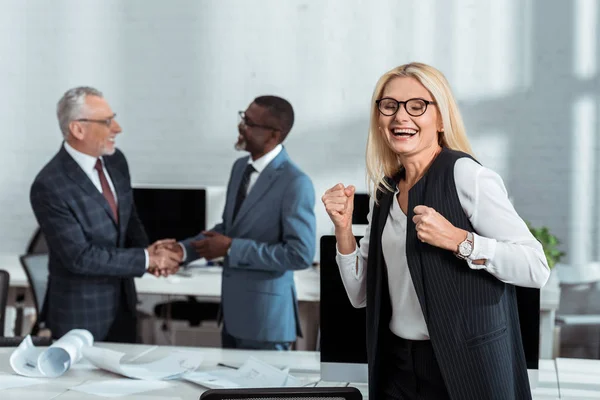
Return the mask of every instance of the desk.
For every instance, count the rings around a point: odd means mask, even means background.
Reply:
[[[166,278],[158,278],[150,274],[146,274],[139,278],[135,278],[136,288],[139,294],[187,295],[199,297],[201,301],[210,301],[219,302],[221,293],[221,267],[196,267]],[[319,272],[318,268],[311,267],[294,273],[295,282],[299,301],[320,302],[320,293]],[[29,285],[24,271],[17,255],[0,254],[0,268],[10,273],[10,287],[28,289]]]
[[[600,398],[600,360],[559,359],[553,360],[541,360],[538,386],[533,391],[533,398],[537,400],[568,398],[573,400],[580,399]],[[319,353],[298,351],[292,352],[237,350],[214,348],[189,348],[160,346],[139,358],[138,362],[149,362],[164,356],[173,349],[198,351],[203,354],[204,360],[199,370],[209,370],[217,368],[218,363],[241,365],[248,357],[252,356],[276,366],[291,366],[291,373],[301,379],[308,387],[319,380]],[[24,388],[6,390],[2,392],[2,400],[43,399],[57,398],[61,400],[78,399],[98,399],[98,397],[68,390],[68,388],[88,381],[112,379],[119,376],[101,370],[93,369],[79,369],[75,366],[63,376],[55,379],[48,379],[47,383]],[[197,400],[204,389],[200,386],[184,381],[173,381],[173,388],[142,393],[138,395],[119,397],[124,400],[143,399],[164,399]],[[126,353],[129,358],[133,358],[154,346],[98,343],[95,345],[109,348]],[[12,373],[8,360],[14,348],[0,348],[0,373]],[[352,385],[358,387],[366,397],[366,385]]]
[[[164,278],[158,278],[150,274],[145,274],[141,277],[134,280],[138,294],[177,296],[194,296],[203,302],[220,302],[221,292],[221,267],[195,267],[180,270],[180,273]],[[300,319],[305,337],[300,339],[297,345],[301,348],[315,349],[317,338],[319,319],[320,283],[319,268],[311,267],[306,269],[294,272],[294,276],[299,304]],[[20,263],[18,255],[0,254],[0,268],[9,272],[10,276],[9,305],[15,305],[17,310],[7,313],[7,322],[11,316],[16,314],[15,320],[21,322],[24,306],[34,307],[29,292],[29,284],[25,273]],[[20,335],[23,328],[22,323],[17,323],[13,329],[8,329],[10,334]],[[23,302],[17,302],[17,298],[25,297]],[[12,320],[6,324],[12,324]]]

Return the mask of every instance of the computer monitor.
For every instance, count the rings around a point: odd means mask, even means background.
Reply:
[[[320,243],[320,333],[321,379],[325,381],[340,382],[367,383],[368,377],[367,361],[366,322],[366,308],[354,308],[349,301],[336,261],[336,240],[334,235],[321,236]],[[357,242],[363,237],[355,236]]]
[[[167,238],[173,238],[177,240],[182,240],[195,235],[206,229],[206,189],[192,188],[172,188],[166,187],[136,186],[133,190],[134,202],[139,216],[145,228],[151,243],[157,240]]]
[[[354,198],[354,206],[352,220],[352,225],[365,225],[369,223],[367,218],[369,211],[370,196],[366,193],[355,193]]]
[[[339,271],[336,261],[336,240],[334,235],[321,236],[320,243],[320,314],[321,318],[320,325],[321,379],[325,381],[342,382],[367,383],[368,377],[366,347],[366,308],[356,309],[350,304]],[[540,293],[539,289],[523,288],[517,288],[517,298],[521,331],[530,384],[533,390],[537,385],[539,362],[539,325]],[[357,241],[362,238],[355,236]]]

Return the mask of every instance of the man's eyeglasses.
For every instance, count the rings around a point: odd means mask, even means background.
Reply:
[[[247,119],[244,111],[240,111],[238,112],[240,120],[239,123],[249,128],[259,128],[271,130],[279,130],[280,128],[273,127],[264,125],[256,124]]]
[[[416,98],[410,99],[406,101],[398,101],[392,98],[383,98],[375,101],[381,114],[387,116],[391,116],[395,115],[398,111],[401,105],[403,105],[407,113],[411,116],[415,117],[423,115],[426,111],[429,104],[436,104],[436,102],[432,101],[425,100],[420,98]]]
[[[83,122],[89,122],[103,124],[109,127],[113,124],[112,123],[116,116],[116,113],[111,116],[111,117],[104,119],[93,119],[83,118],[77,119],[74,121]]]

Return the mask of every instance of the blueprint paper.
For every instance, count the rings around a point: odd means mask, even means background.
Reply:
[[[44,377],[53,378],[63,375],[71,366],[79,361],[82,357],[83,349],[93,345],[94,340],[92,335],[89,331],[82,329],[75,329],[68,332],[62,337],[46,349],[40,349],[35,347],[29,334],[12,353],[10,359],[10,364],[12,368],[17,374],[29,377]]]
[[[93,347],[88,347],[84,349],[83,355],[89,362],[99,368],[130,378],[145,380],[164,380],[177,379],[181,377],[185,374],[195,370],[201,363],[203,358],[201,353],[188,351],[174,351],[162,359],[148,363],[142,364],[128,364],[120,362],[126,354],[105,348]]]
[[[238,369],[224,369],[205,372],[192,372],[182,377],[184,379],[210,389],[227,388],[246,388],[269,387],[300,386],[300,381],[288,373],[289,370],[281,370],[269,364],[255,358],[251,357]]]

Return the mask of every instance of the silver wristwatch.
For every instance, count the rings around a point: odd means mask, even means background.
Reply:
[[[461,242],[458,246],[457,252],[455,253],[456,257],[460,258],[461,259],[466,259],[472,254],[474,247],[474,237],[472,232],[468,232],[465,240]]]

